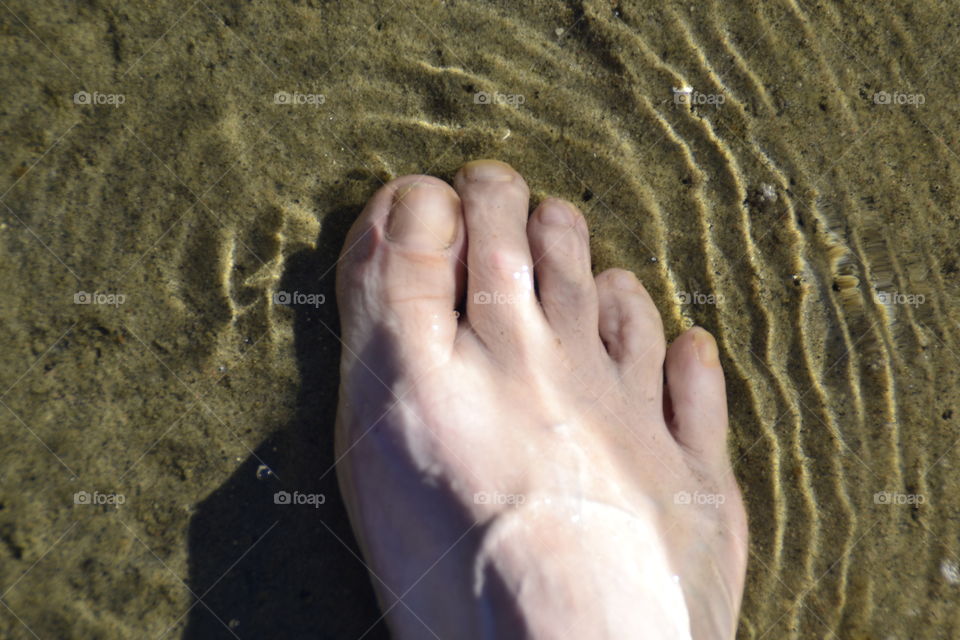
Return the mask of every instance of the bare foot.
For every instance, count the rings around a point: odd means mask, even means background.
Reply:
[[[735,633],[746,567],[746,516],[726,451],[727,413],[723,375],[714,339],[700,327],[685,332],[667,350],[660,316],[647,292],[631,273],[614,269],[592,276],[586,221],[571,204],[551,198],[528,216],[528,189],[522,177],[503,162],[479,161],[464,165],[451,186],[430,176],[403,176],[382,188],[373,196],[347,238],[336,285],[344,343],[337,434],[340,484],[383,610],[397,638],[732,638]]]

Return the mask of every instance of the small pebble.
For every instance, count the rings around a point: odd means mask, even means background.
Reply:
[[[942,575],[949,584],[954,585],[960,584],[960,566],[955,560],[945,559],[941,563],[940,568]]]
[[[777,199],[777,195],[776,188],[773,184],[767,183],[763,183],[760,188],[760,194],[763,199],[774,203]]]

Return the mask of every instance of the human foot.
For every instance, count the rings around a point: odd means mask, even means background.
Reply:
[[[726,451],[727,414],[723,376],[713,338],[699,327],[686,332],[667,349],[659,314],[646,291],[631,273],[616,269],[592,276],[586,222],[571,204],[550,198],[528,217],[528,189],[522,178],[503,162],[481,161],[467,164],[457,175],[453,187],[427,175],[394,179],[374,195],[348,235],[336,280],[343,344],[336,439],[340,485],[383,610],[397,638],[683,638],[726,638],[734,636],[746,565],[746,516]]]

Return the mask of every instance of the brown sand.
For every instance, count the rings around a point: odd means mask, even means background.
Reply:
[[[0,10],[0,250],[3,357],[0,375],[0,638],[359,638],[385,637],[336,492],[331,447],[339,350],[331,271],[346,229],[366,198],[385,180],[408,172],[450,176],[467,159],[496,156],[524,173],[537,199],[551,193],[581,203],[591,226],[597,270],[616,265],[634,269],[658,300],[670,338],[695,321],[717,334],[730,381],[734,459],[749,506],[752,546],[741,638],[949,638],[960,623],[960,484],[955,480],[960,436],[957,188],[959,159],[955,12],[932,0],[915,3],[707,2],[319,2],[36,2],[6,0]],[[279,490],[326,495],[318,507],[274,504]],[[325,294],[320,306],[274,304],[276,293]],[[677,104],[672,89],[687,85],[696,104]],[[94,304],[75,304],[76,293],[100,294]]]

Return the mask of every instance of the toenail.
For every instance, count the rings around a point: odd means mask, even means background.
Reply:
[[[633,291],[637,289],[639,284],[639,281],[633,273],[628,271],[622,271],[615,274],[613,278],[613,284],[615,288],[627,291]]]
[[[478,160],[469,162],[463,166],[462,171],[463,176],[470,181],[483,182],[493,181],[500,182],[513,181],[515,173],[509,164],[494,160]]]
[[[401,187],[393,194],[393,204],[395,205],[402,200],[407,197],[407,194],[418,189],[430,189],[439,190],[442,188],[430,182],[412,182]]]
[[[459,221],[459,209],[448,189],[428,183],[414,183],[401,188],[395,195],[387,223],[386,234],[389,240],[414,248],[437,250],[449,247],[456,238]]]
[[[718,348],[716,342],[710,333],[705,330],[698,328],[693,334],[693,339],[696,352],[698,359],[703,365],[712,366],[719,363],[719,359]]]
[[[559,200],[552,200],[543,204],[540,214],[541,221],[547,224],[570,226],[574,225],[575,219],[569,204]]]

